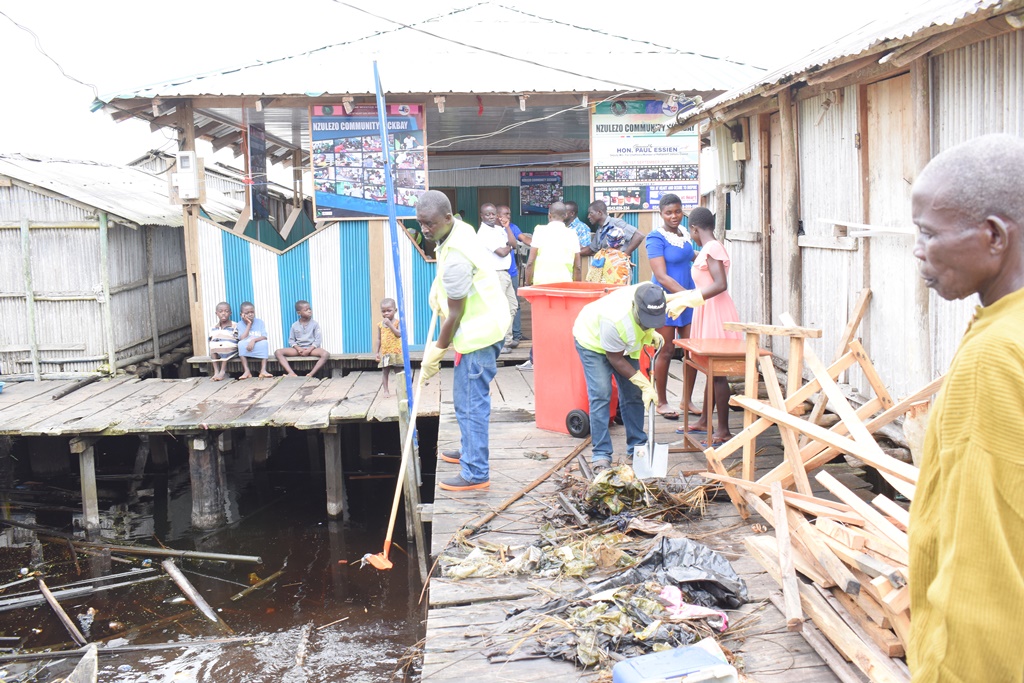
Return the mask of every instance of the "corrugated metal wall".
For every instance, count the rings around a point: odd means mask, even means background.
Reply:
[[[98,227],[34,227],[30,229],[33,287],[36,299],[36,338],[39,346],[42,372],[92,372],[109,361],[104,324],[99,232]],[[108,274],[110,282],[114,344],[117,360],[152,353],[152,337],[146,266],[145,237],[143,231],[114,224],[109,228]],[[19,229],[0,229],[0,314],[5,322],[0,328],[0,362],[6,375],[31,372],[27,310],[23,295],[21,234]],[[157,276],[180,275],[154,285],[161,346],[166,350],[188,338],[188,312],[182,231],[176,228],[154,228],[154,263]],[[43,198],[54,203],[56,211],[37,212],[49,221],[62,215],[68,204],[57,199]],[[32,206],[44,208],[48,202],[39,200]],[[75,221],[88,220],[88,216],[78,215]]]
[[[28,190],[16,185],[9,187],[0,187],[0,222],[19,222],[25,217],[34,222],[78,222],[96,219],[96,212],[56,198]]]
[[[324,347],[329,351],[338,353],[349,346],[343,319],[343,295],[340,237],[340,230],[328,229],[315,234],[308,242],[310,262],[311,301],[315,302],[314,317],[319,323],[322,331]],[[296,318],[292,309],[282,309],[285,320],[292,321]]]
[[[1024,31],[1018,30],[931,58],[933,137],[933,152],[938,153],[968,139],[989,133],[1008,133],[1024,136]],[[948,302],[932,293],[930,300],[933,374],[940,374],[948,368],[960,340],[978,302],[975,296],[963,301]]]
[[[405,322],[408,334],[413,332],[409,343],[415,346],[416,334],[417,313],[415,302],[413,271],[413,259],[423,261],[423,257],[413,246],[410,239],[401,233],[401,227],[398,227],[397,238],[405,307]],[[384,274],[384,296],[397,299],[397,290],[394,269],[390,228],[387,221],[370,222],[371,229],[380,230],[383,262],[381,266]],[[378,321],[377,310],[378,302],[373,302],[372,314],[375,329]]]
[[[376,302],[371,303],[369,266],[368,262],[369,246],[369,227],[367,221],[351,221],[340,224],[342,228],[340,253],[341,261],[341,270],[342,316],[345,333],[345,353],[373,353],[373,327],[376,316],[372,314],[376,307]]]
[[[800,101],[798,107],[801,216],[805,235],[832,238],[832,221],[863,222],[860,164],[855,138],[858,131],[857,87],[853,86]],[[802,247],[801,252],[803,273],[802,288],[802,324],[823,330],[822,339],[811,342],[817,353],[827,361],[831,358],[848,321],[851,308],[862,286],[861,252]]]
[[[741,322],[769,323],[763,319],[762,310],[763,284],[767,274],[763,272],[762,262],[763,242],[730,240],[730,234],[726,231],[725,244],[730,257],[729,292],[737,308]],[[751,118],[749,128],[751,137],[750,144],[750,158],[745,165],[745,183],[740,191],[732,191],[730,196],[731,226],[730,231],[759,233],[763,235],[766,231],[763,225],[760,182],[762,165],[756,120]]]

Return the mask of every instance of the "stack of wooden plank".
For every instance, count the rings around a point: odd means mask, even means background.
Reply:
[[[910,681],[909,671],[903,661],[909,636],[908,535],[909,514],[904,506],[883,494],[866,501],[826,471],[814,472],[843,452],[876,469],[902,499],[913,500],[919,469],[884,453],[872,434],[939,390],[942,377],[897,403],[892,400],[859,342],[851,340],[844,344],[832,365],[827,367],[808,349],[799,349],[813,379],[802,386],[792,383],[793,373],[803,370],[790,359],[790,395],[784,399],[770,358],[762,358],[759,366],[770,396],[766,403],[749,396],[732,398],[749,413],[743,431],[718,448],[705,450],[711,470],[706,477],[721,482],[744,517],[751,507],[776,529],[776,536],[753,536],[744,541],[751,554],[782,586],[781,606],[791,630],[801,630],[805,615],[810,617],[843,658],[831,650],[821,653],[843,680],[858,680],[842,659],[851,662],[873,681]],[[772,426],[779,428],[785,455],[783,463],[755,481],[730,476],[722,460],[743,449],[745,473],[752,473],[756,436]],[[858,363],[876,395],[855,409],[837,385],[836,377]],[[826,402],[840,419],[830,430],[816,424]],[[818,394],[814,410],[804,419],[804,403]],[[744,326],[748,335],[764,334],[757,326]],[[819,492],[812,490],[812,475]],[[748,364],[757,357],[748,353]]]

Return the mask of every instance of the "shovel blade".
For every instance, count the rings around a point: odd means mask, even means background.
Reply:
[[[633,460],[633,469],[638,478],[642,479],[659,478],[667,477],[669,445],[665,444],[648,443],[635,448]]]

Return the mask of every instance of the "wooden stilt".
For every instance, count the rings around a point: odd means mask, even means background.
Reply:
[[[268,456],[268,443],[269,435],[267,430],[251,428],[246,430],[246,439],[250,444],[253,462],[254,467],[261,467],[265,466]]]
[[[97,532],[100,526],[98,506],[98,498],[95,474],[95,462],[93,446],[96,439],[79,439],[72,440],[70,447],[72,452],[79,454],[80,475],[83,506],[84,526],[87,534]]]
[[[418,446],[414,439],[412,456],[408,461],[406,474],[403,484],[408,538],[414,539],[421,580],[425,582],[427,578],[427,556],[428,552],[422,520],[420,514],[420,505],[421,501],[417,475],[419,457]],[[399,409],[400,443],[405,444],[408,430],[414,426],[409,424],[410,414],[404,372],[400,372],[395,375],[395,384]]]
[[[234,450],[233,445],[232,430],[225,430],[218,435],[217,440],[217,450],[221,453],[226,453]]]
[[[348,515],[347,495],[345,489],[342,456],[341,438],[335,427],[328,431],[324,432],[324,457],[326,481],[327,511],[328,516],[333,519],[340,518],[347,519]]]
[[[309,457],[310,468],[311,472],[316,473],[322,471],[321,461],[320,455],[321,449],[318,432],[309,429],[306,433],[307,450]]]
[[[139,487],[144,476],[146,464],[149,458],[151,449],[148,435],[140,435],[133,471],[133,476],[129,491],[129,498],[135,500]]]
[[[358,424],[358,438],[359,448],[358,452],[360,460],[367,461],[370,459],[372,452],[372,431],[369,423],[364,422]]]
[[[149,436],[149,440],[150,456],[154,467],[163,471],[167,470],[168,464],[167,443],[163,436],[154,434]]]
[[[200,529],[213,529],[223,524],[225,520],[222,496],[221,479],[218,462],[219,457],[207,439],[202,437],[187,437],[192,495],[192,525]]]

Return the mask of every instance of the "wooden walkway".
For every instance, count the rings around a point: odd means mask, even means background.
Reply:
[[[184,433],[267,427],[293,427],[304,430],[320,430],[345,422],[390,422],[398,420],[398,406],[393,387],[390,399],[383,396],[380,371],[355,371],[343,377],[326,379],[282,377],[215,382],[205,377],[180,380],[138,379],[129,376],[96,381],[55,400],[51,397],[76,382],[49,380],[8,384],[0,395],[0,434],[27,436],[109,436],[133,434]],[[438,382],[424,386],[419,414],[427,416],[438,416],[440,396]]]
[[[567,595],[581,589],[580,581],[528,577],[453,580],[435,576],[431,578],[422,681],[489,681],[592,680],[595,672],[578,670],[568,662],[543,659],[491,664],[481,653],[489,636],[511,610],[543,603],[555,594]],[[744,523],[724,494],[708,505],[707,514],[678,526],[686,534],[725,554],[748,586],[750,602],[729,617],[734,624],[749,613],[757,616],[739,637],[725,635],[721,642],[742,660],[747,676],[759,683],[833,682],[839,680],[799,634],[787,631],[785,618],[766,598],[779,587],[746,552],[741,540],[754,532],[751,525],[761,520],[755,515]],[[536,429],[532,414],[532,373],[501,368],[491,390],[493,413],[490,436],[491,485],[489,490],[455,494],[436,489],[433,510],[432,555],[442,554],[458,529],[491,511],[570,452],[580,442],[570,436]],[[472,540],[521,547],[535,541],[542,514],[550,505],[556,489],[556,475],[493,520],[488,530],[475,535]],[[459,433],[450,404],[451,385],[443,386],[438,450],[458,449]],[[779,463],[783,455],[775,429],[759,440],[759,475]],[[702,454],[670,454],[670,469],[706,469]],[[658,419],[658,443],[677,441],[674,429],[683,423]],[[618,425],[612,431],[618,457],[624,454],[624,429]],[[456,473],[459,466],[438,462],[438,481]],[[861,489],[867,485],[842,464],[844,483],[858,482]],[[732,413],[734,434],[742,427],[742,413]],[[680,369],[674,362],[672,373],[679,377]],[[547,454],[548,459],[535,459],[538,453]],[[803,628],[815,629],[809,620]]]

